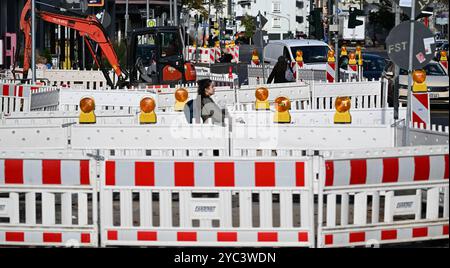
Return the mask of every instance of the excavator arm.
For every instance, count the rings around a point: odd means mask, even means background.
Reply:
[[[99,68],[101,68],[109,85],[115,88],[107,72],[101,66],[101,61],[100,61],[92,48],[91,41],[97,43],[102,52],[114,70],[119,79],[117,85],[122,86],[126,84],[127,75],[120,66],[118,58],[112,44],[103,27],[98,21],[95,16],[89,16],[83,18],[52,13],[47,11],[36,11],[36,15],[47,22],[73,29],[79,32],[80,36],[85,37],[87,46],[95,61]],[[31,0],[28,0],[25,5],[21,15],[20,23],[20,27],[24,34],[25,43],[23,73],[25,79],[30,68],[31,52]]]

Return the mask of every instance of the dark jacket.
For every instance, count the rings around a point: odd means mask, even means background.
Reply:
[[[280,63],[278,62],[274,67],[267,81],[268,84],[271,84],[273,80],[276,83],[284,83],[291,82],[286,79],[286,71],[288,68],[292,70],[288,65],[287,63]]]

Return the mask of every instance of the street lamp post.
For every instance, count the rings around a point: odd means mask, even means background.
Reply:
[[[287,14],[287,16],[283,16],[278,14],[270,13],[266,13],[275,17],[278,17],[286,19],[288,22],[288,35],[291,30],[291,27],[290,14]]]
[[[36,48],[35,35],[36,37],[35,24],[36,19],[35,16],[35,0],[32,0],[32,7],[31,5],[32,13],[31,31],[32,37],[32,49],[31,53],[32,53],[31,57],[32,73],[32,83],[34,84],[36,81],[36,61],[35,63],[36,57],[36,51],[35,53]]]

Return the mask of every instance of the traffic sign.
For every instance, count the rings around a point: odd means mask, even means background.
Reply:
[[[148,19],[147,22],[147,27],[151,28],[156,27],[156,19]]]
[[[429,5],[433,3],[433,0],[415,0],[416,4],[415,7],[415,11],[414,18],[417,18]],[[412,0],[395,0],[396,3],[400,6],[407,15],[411,17],[410,15],[411,13]]]
[[[266,17],[261,14],[261,12],[258,13],[258,14],[260,25],[260,29],[264,28],[264,27],[267,23],[268,21]]]
[[[386,46],[389,58],[402,69],[408,70],[409,64],[409,49],[410,31],[411,23],[407,21],[395,27],[389,34],[386,40]],[[414,22],[414,37],[413,60],[413,69],[421,69],[433,59],[434,51],[436,46],[433,33],[422,23]]]

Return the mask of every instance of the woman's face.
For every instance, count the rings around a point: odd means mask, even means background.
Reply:
[[[215,85],[213,81],[210,86],[207,88],[206,88],[205,92],[207,96],[213,96],[215,93]]]

